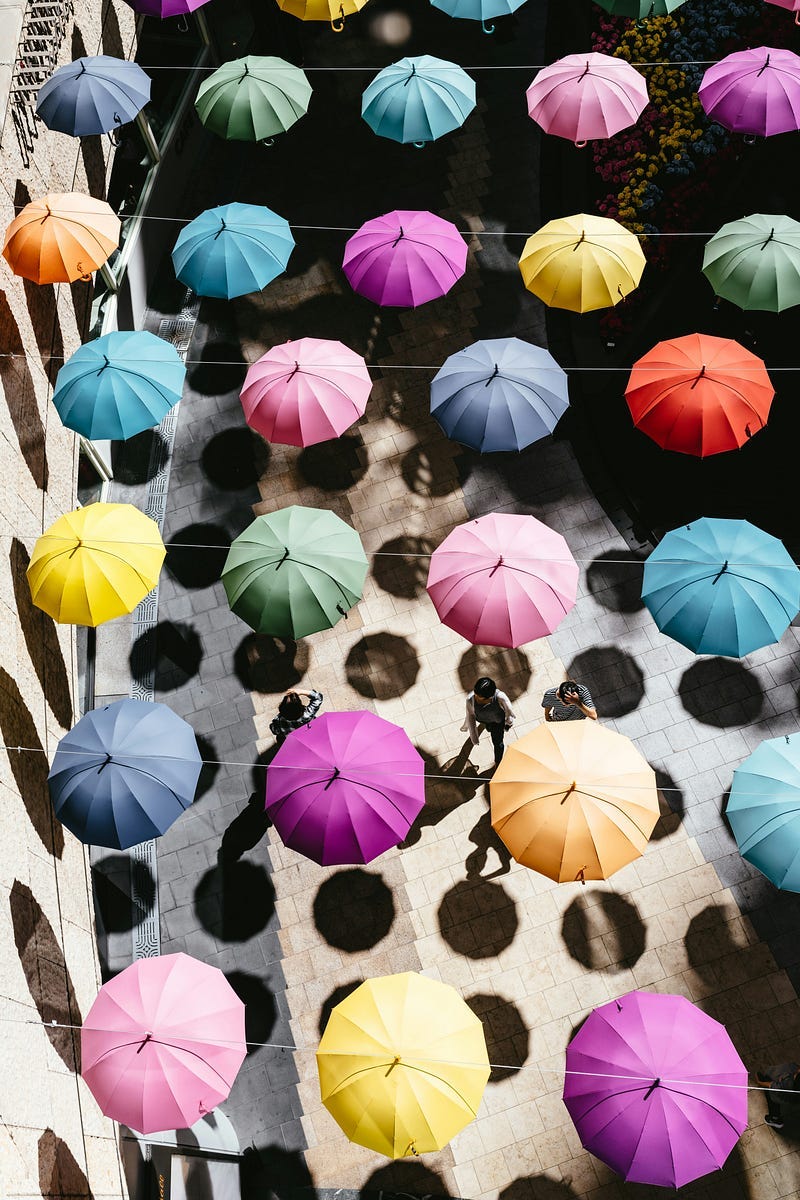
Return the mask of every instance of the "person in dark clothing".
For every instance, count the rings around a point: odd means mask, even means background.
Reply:
[[[790,1062],[767,1068],[758,1069],[757,1082],[763,1087],[771,1089],[765,1093],[768,1111],[764,1121],[774,1129],[783,1129],[785,1114],[784,1109],[788,1109],[794,1116],[800,1116],[800,1063]],[[771,1094],[773,1088],[776,1094]]]
[[[289,733],[311,722],[319,710],[323,701],[323,694],[313,689],[306,692],[293,691],[286,694],[280,702],[277,715],[271,722],[269,727],[276,739],[278,745],[282,745]]]
[[[466,719],[460,730],[468,732],[473,745],[477,745],[480,733],[478,725],[483,725],[489,730],[494,750],[495,766],[499,765],[503,757],[505,731],[511,727],[515,719],[508,696],[497,688],[495,681],[487,677],[480,677],[466,699]]]

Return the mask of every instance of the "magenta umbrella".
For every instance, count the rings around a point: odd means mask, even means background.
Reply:
[[[453,224],[428,211],[399,210],[366,222],[347,242],[342,267],[354,291],[379,305],[398,307],[413,307],[445,295],[466,270],[467,244]]]
[[[266,809],[285,845],[322,866],[367,863],[402,841],[424,804],[424,763],[403,729],[367,711],[328,713],[290,734],[267,770]]]
[[[227,1097],[246,1053],[244,1006],[220,970],[182,953],[139,959],[101,987],[81,1029],[82,1075],[105,1115],[143,1134],[188,1127]]]
[[[125,0],[136,13],[164,19],[176,16],[183,16],[194,11],[209,1],[207,0]]]
[[[760,47],[732,53],[707,69],[698,93],[701,104],[708,116],[729,130],[755,136],[768,136],[800,129],[800,57],[789,50],[770,47]]]
[[[454,528],[431,557],[427,588],[442,622],[474,644],[513,648],[551,633],[575,604],[579,570],[563,537],[532,516],[492,513]]]
[[[645,78],[625,60],[600,53],[571,53],[540,71],[526,92],[529,116],[546,132],[583,145],[589,140],[610,137],[635,123],[649,101]]]
[[[747,1124],[747,1072],[723,1025],[702,1012],[682,996],[635,991],[593,1010],[567,1048],[563,1098],[584,1147],[628,1181],[678,1188],[722,1166]]]
[[[274,347],[249,367],[240,397],[248,425],[268,441],[295,446],[308,446],[340,436],[356,419],[363,415],[372,386],[365,359],[339,341],[310,338],[301,338]]]

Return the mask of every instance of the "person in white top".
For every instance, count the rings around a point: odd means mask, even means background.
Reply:
[[[477,745],[479,738],[478,724],[486,726],[490,733],[494,750],[495,766],[501,762],[504,752],[504,732],[513,725],[515,718],[508,696],[497,688],[495,681],[487,677],[480,677],[466,699],[466,719],[460,730],[468,732],[473,745]]]

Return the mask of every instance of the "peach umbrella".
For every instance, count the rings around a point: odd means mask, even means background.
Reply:
[[[26,205],[7,228],[2,252],[14,273],[39,284],[70,282],[90,276],[93,271],[102,265],[119,245],[121,222],[106,202],[74,192],[49,194]]]

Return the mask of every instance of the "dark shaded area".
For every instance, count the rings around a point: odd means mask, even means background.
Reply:
[[[251,774],[252,786],[255,792],[262,797],[265,797],[266,789],[266,769],[272,761],[280,748],[276,743],[274,743],[258,754],[252,768]]]
[[[254,488],[266,471],[270,456],[270,450],[266,443],[248,428],[235,427],[223,431],[209,440],[203,450],[201,458],[202,469],[211,483],[226,491],[238,491]]]
[[[202,345],[199,361],[188,363],[187,381],[193,390],[204,395],[221,395],[239,391],[244,383],[248,365],[243,358],[239,344],[234,342],[209,340]]]
[[[554,1180],[546,1176],[520,1177],[499,1193],[499,1200],[578,1200],[578,1193],[566,1182]]]
[[[42,1132],[38,1142],[38,1183],[43,1200],[93,1200],[93,1194],[85,1175],[75,1159],[68,1145],[49,1127]]]
[[[222,838],[220,850],[220,859],[225,862],[231,862],[240,858],[246,851],[254,848],[262,839],[271,825],[265,810],[264,787],[251,793],[246,806],[227,827]]]
[[[468,452],[454,455],[451,445],[445,442],[432,442],[425,445],[418,444],[405,454],[401,463],[401,474],[406,485],[413,494],[429,498],[440,498],[451,494],[461,487],[470,472]]]
[[[47,756],[40,741],[34,721],[15,681],[4,668],[0,667],[0,730],[5,747],[26,747],[21,751],[7,749],[9,764],[19,793],[33,827],[46,850],[60,859],[64,848],[63,828],[52,812],[47,780],[49,768]]]
[[[220,768],[219,756],[213,742],[207,736],[196,734],[195,736],[198,748],[203,764],[199,775],[194,798],[194,803],[213,789]]]
[[[116,933],[128,931],[142,923],[152,909],[156,896],[155,880],[146,864],[140,861],[136,863],[138,888],[138,897],[134,897],[131,881],[131,869],[132,861],[126,854],[111,854],[93,863],[91,867],[92,887],[96,915],[106,933]],[[139,897],[144,901],[142,906]]]
[[[358,483],[365,475],[368,465],[368,453],[360,433],[356,432],[325,442],[321,442],[303,449],[296,461],[297,468],[307,483],[324,491],[342,491]]]
[[[763,693],[755,675],[740,663],[726,658],[716,657],[699,660],[684,672],[679,685],[679,695],[684,708],[689,714],[702,723],[719,728],[746,725],[756,720],[763,708]]]
[[[483,676],[487,676],[495,680],[499,688],[507,694],[512,702],[526,692],[530,683],[532,673],[528,657],[523,650],[473,645],[463,654],[458,667],[459,680],[465,693],[471,691],[476,681]]]
[[[9,556],[14,593],[19,621],[30,658],[45,697],[59,725],[68,730],[72,725],[73,713],[69,679],[60,646],[54,621],[40,609],[33,605],[26,577],[26,572],[30,559],[26,547],[16,538],[12,538]]]
[[[141,635],[133,644],[130,656],[130,665],[133,676],[142,686],[148,686],[152,671],[155,691],[164,692],[178,688],[198,673],[203,654],[200,637],[191,625],[169,621],[161,621]]]
[[[286,1200],[295,1193],[295,1189],[313,1188],[313,1180],[300,1151],[288,1151],[277,1145],[251,1146],[244,1149],[240,1161],[240,1179],[241,1195],[249,1200]]]
[[[220,579],[231,541],[230,535],[222,525],[210,523],[197,523],[188,525],[177,531],[168,542],[165,566],[176,581],[186,588],[195,589],[209,587]]]
[[[392,893],[381,875],[356,868],[337,872],[320,885],[314,900],[313,913],[315,926],[328,945],[350,953],[371,949],[389,933],[395,917],[395,905]]]
[[[361,695],[370,699],[385,700],[398,697],[410,689],[416,681],[420,668],[416,650],[405,638],[386,632],[366,636],[352,646],[345,661],[345,672],[348,683]]]
[[[111,445],[111,461],[114,480],[120,483],[131,486],[141,485],[148,482],[158,474],[161,464],[168,453],[166,441],[156,427],[141,432],[124,441],[114,441]]]
[[[513,1002],[497,995],[480,993],[466,998],[466,1003],[483,1024],[489,1060],[492,1065],[489,1082],[496,1083],[515,1075],[527,1059],[529,1051],[529,1035],[521,1014]]]
[[[80,1039],[78,1029],[57,1026],[80,1026],[82,1019],[72,983],[63,953],[48,919],[29,887],[15,879],[9,894],[9,904],[15,944],[30,993],[51,1044],[69,1071],[80,1072]],[[58,1022],[56,1027],[51,1025],[52,1020]]]
[[[651,835],[650,841],[656,841],[673,833],[683,819],[685,808],[683,790],[677,787],[675,780],[668,772],[656,767],[655,771],[661,815]]]
[[[264,867],[245,860],[229,862],[222,861],[203,875],[195,890],[194,897],[195,912],[203,928],[223,942],[243,942],[265,929],[274,911],[276,895],[271,881]]]
[[[747,955],[748,948],[737,945],[733,938],[725,910],[721,906],[711,903],[690,919],[684,938],[684,942],[690,964],[704,982],[718,989],[726,979],[728,987],[744,981],[745,976],[735,966],[736,959]],[[745,1015],[746,1007],[743,1001],[739,1015]],[[714,1000],[706,1010],[712,1013]]]
[[[22,456],[37,488],[47,490],[49,474],[46,452],[44,427],[39,413],[33,379],[19,328],[9,305],[6,293],[0,289],[0,345],[4,351],[0,358],[0,380],[10,418],[16,434]]]
[[[108,5],[104,11],[102,30],[102,45],[104,54],[117,57],[125,57],[123,43],[117,15],[112,5]]]
[[[590,592],[596,600],[611,612],[634,613],[645,607],[641,597],[644,558],[624,547],[618,547],[598,556],[589,566],[586,573],[586,580]]]
[[[472,799],[484,781],[474,765],[468,759],[473,746],[468,737],[457,756],[442,764],[420,745],[415,746],[423,759],[426,780],[425,787],[426,802],[412,825],[406,838],[400,848],[416,844],[420,839],[424,828],[435,826],[456,808]]]
[[[236,676],[248,691],[279,694],[291,689],[302,680],[308,669],[310,656],[307,644],[288,639],[277,639],[269,635],[249,633],[234,651],[233,668]]]
[[[362,1193],[383,1193],[384,1200],[390,1200],[393,1194],[398,1197],[409,1197],[446,1196],[451,1195],[440,1175],[422,1162],[403,1160],[397,1160],[377,1169],[363,1184]]]
[[[494,830],[491,823],[491,814],[488,809],[479,819],[468,834],[468,839],[476,848],[470,852],[465,861],[466,876],[468,880],[479,878],[490,879],[510,873],[513,858],[508,849],[499,836]],[[494,851],[500,860],[499,865],[494,871],[484,874],[490,849]]]
[[[635,710],[645,697],[644,676],[635,659],[613,643],[603,646],[596,646],[580,653],[574,658],[567,669],[568,676],[586,685],[591,692],[600,719],[620,717]]]
[[[576,897],[564,913],[561,932],[563,940],[571,957],[588,969],[615,972],[634,967],[646,949],[646,930],[636,906],[624,896],[615,893],[591,892],[591,900],[582,894]]]
[[[325,1000],[320,1010],[318,1025],[318,1031],[321,1038],[324,1033],[329,1019],[333,1009],[361,985],[362,980],[354,980],[336,988]]]
[[[245,1006],[245,1038],[248,1043],[247,1054],[252,1054],[259,1049],[258,1043],[264,1043],[268,1041],[277,1019],[277,1005],[274,995],[257,976],[242,971],[226,972],[226,979]]]
[[[406,599],[416,599],[425,590],[430,556],[436,548],[435,543],[427,538],[419,536],[402,536],[386,541],[372,559],[372,575],[379,587],[392,595]]]
[[[459,881],[444,895],[438,911],[438,919],[441,935],[451,948],[464,956],[475,959],[496,956],[513,942],[519,923],[515,902],[500,884],[478,879]]]

